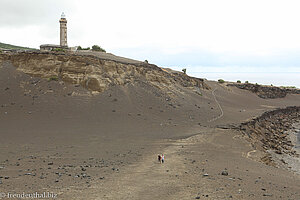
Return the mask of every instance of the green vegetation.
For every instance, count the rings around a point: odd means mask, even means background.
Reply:
[[[90,47],[84,48],[83,48],[80,46],[78,46],[77,50],[90,50]]]
[[[149,63],[148,60],[143,61],[146,63]]]
[[[94,51],[106,52],[106,50],[97,45],[93,45],[92,48],[93,52]]]
[[[200,95],[198,96],[203,96],[201,92],[197,91],[196,90],[196,94]]]
[[[237,80],[237,83],[241,83],[241,81],[239,80]]]
[[[106,52],[106,50],[97,45],[93,45],[92,48],[92,51]],[[78,46],[77,50],[90,50],[91,48],[89,48],[91,47],[83,48],[80,46]]]
[[[55,48],[50,51],[63,52],[67,51],[61,48]]]
[[[226,82],[222,79],[219,79],[218,82],[220,83],[224,83]]]
[[[17,50],[37,50],[33,48],[31,48],[18,46],[2,43],[0,42],[0,48],[4,49]]]
[[[50,51],[61,52],[65,52],[65,49],[59,48],[55,48]]]
[[[182,71],[185,75],[186,73],[186,68],[182,69]]]
[[[248,82],[250,81],[245,81],[246,84],[250,83]]]
[[[58,77],[56,76],[51,76],[53,77],[49,77],[48,80],[49,81],[58,81]]]
[[[281,88],[288,89],[296,89],[298,87],[292,86],[280,86]]]

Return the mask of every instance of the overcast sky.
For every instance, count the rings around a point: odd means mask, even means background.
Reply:
[[[65,12],[68,22],[68,46],[75,46],[80,45],[84,47],[97,44],[105,48],[108,52],[141,60],[147,60],[160,66],[167,66],[180,69],[184,67],[188,68],[188,72],[216,71],[267,72],[280,72],[285,71],[300,74],[300,0],[294,0],[168,0],[125,0],[113,0],[107,1],[94,0],[0,0],[0,42],[30,47],[39,48],[39,44],[59,44],[59,20],[61,13]]]

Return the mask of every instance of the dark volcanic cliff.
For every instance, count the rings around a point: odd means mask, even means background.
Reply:
[[[243,84],[235,83],[231,83],[233,84],[228,84],[228,86],[234,86],[240,89],[248,90],[252,92],[257,94],[260,98],[268,99],[283,98],[288,94],[300,94],[300,90],[298,89],[282,88],[271,86],[263,86],[263,85],[247,83]]]
[[[287,131],[292,128],[293,123],[299,122],[300,118],[300,107],[293,106],[282,109],[278,109],[270,111],[264,113],[260,116],[251,120],[240,125],[240,130],[248,136],[253,146],[264,151],[272,150],[279,154],[283,154],[283,153],[291,155],[298,156],[296,152],[293,149],[293,145],[289,138]],[[265,157],[261,160],[268,164],[271,164],[271,156]]]

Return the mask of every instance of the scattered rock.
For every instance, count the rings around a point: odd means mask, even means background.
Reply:
[[[49,162],[48,165],[53,165],[53,162]]]
[[[229,84],[226,86],[235,86],[238,88],[251,91],[252,92],[257,94],[260,98],[267,99],[283,98],[289,93],[295,94],[300,93],[300,91],[296,89],[295,90],[287,89],[271,86],[266,86],[255,84],[248,83],[242,84],[237,84],[233,83],[235,84]]]
[[[225,171],[222,171],[221,175],[226,176],[228,176],[228,172],[224,170]]]
[[[283,109],[278,109],[270,111],[264,113],[260,116],[253,119],[247,122],[242,123],[239,128],[244,134],[249,136],[252,140],[251,143],[258,148],[262,147],[265,151],[266,155],[261,158],[261,161],[268,165],[275,166],[275,161],[273,160],[271,154],[267,151],[271,150],[278,154],[287,154],[293,156],[297,156],[297,153],[292,149],[293,145],[286,131],[292,128],[294,123],[299,119],[300,107],[295,106],[291,106]],[[280,160],[284,163],[286,162]],[[257,147],[258,145],[261,147]]]

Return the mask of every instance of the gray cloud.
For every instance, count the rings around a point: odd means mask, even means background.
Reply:
[[[0,0],[0,27],[21,27],[31,25],[40,25],[53,22],[53,19],[58,19],[61,12],[67,9],[69,5],[66,3],[69,1],[53,0]]]

